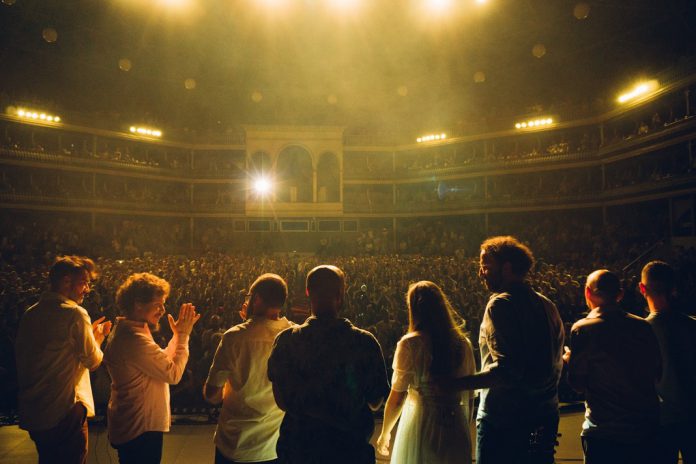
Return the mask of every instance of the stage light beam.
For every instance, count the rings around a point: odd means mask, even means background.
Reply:
[[[258,177],[260,178],[255,179],[253,183],[253,188],[255,192],[259,195],[263,196],[267,195],[271,192],[272,186],[271,182],[268,178],[262,177]]]

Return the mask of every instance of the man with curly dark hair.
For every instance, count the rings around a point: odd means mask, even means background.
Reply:
[[[554,462],[554,450],[559,419],[558,400],[558,387],[563,365],[562,356],[564,333],[562,321],[555,305],[549,299],[533,290],[526,278],[534,263],[533,254],[527,246],[512,236],[490,237],[481,244],[479,275],[492,293],[485,310],[480,328],[479,341],[481,356],[481,373],[456,379],[453,383],[462,390],[482,389],[477,419],[477,464],[515,463],[549,464]]]

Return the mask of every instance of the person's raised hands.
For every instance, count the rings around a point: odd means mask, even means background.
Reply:
[[[112,322],[108,320],[104,322],[105,316],[101,317],[92,323],[92,330],[97,344],[101,345],[101,344],[111,331],[112,326]]]
[[[173,334],[188,335],[191,333],[193,327],[200,318],[202,314],[196,313],[195,308],[192,303],[186,303],[181,306],[176,322],[171,314],[167,314],[169,324],[172,330]]]

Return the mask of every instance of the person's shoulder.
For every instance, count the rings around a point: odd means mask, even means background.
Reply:
[[[309,328],[308,322],[306,321],[302,324],[296,324],[288,321],[289,325],[284,329],[279,332],[276,337],[276,343],[288,343],[292,340],[296,340],[301,338]]]
[[[634,314],[633,314],[627,312],[623,314],[627,323],[640,330],[650,329],[650,323],[645,319]]]
[[[603,324],[604,324],[604,320],[599,317],[586,317],[576,321],[572,326],[571,332],[576,333],[586,331],[590,331],[594,328]]]
[[[409,332],[402,336],[401,338],[397,343],[397,345],[403,347],[401,348],[407,347],[411,348],[415,346],[423,343],[423,335],[416,331],[412,332]]]

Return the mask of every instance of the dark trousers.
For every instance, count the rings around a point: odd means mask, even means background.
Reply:
[[[39,457],[39,464],[86,464],[88,441],[88,427],[86,417],[86,407],[81,403],[76,403],[58,425],[48,430],[42,431],[33,431],[29,432],[31,438],[35,443]]]
[[[227,458],[220,452],[217,447],[215,450],[215,464],[241,464],[241,461],[234,461]],[[275,459],[268,461],[254,461],[254,464],[277,464],[279,460]]]
[[[642,464],[654,464],[658,463],[663,464],[663,461],[656,460],[654,440],[649,438],[633,443],[624,443],[597,437],[585,437],[581,437],[586,464],[615,464],[619,463]]]
[[[551,416],[530,423],[526,425],[520,425],[504,427],[495,426],[484,419],[480,420],[477,425],[477,445],[476,460],[477,464],[554,464],[554,458],[559,419],[558,415],[549,415]]]
[[[119,445],[112,445],[117,451],[120,464],[159,464],[161,460],[163,441],[163,432],[150,431],[142,434],[132,440]]]
[[[683,423],[666,426],[662,426],[658,436],[657,451],[660,463],[669,464],[677,464],[679,452],[681,452],[683,464],[696,464],[696,422],[693,423]]]

